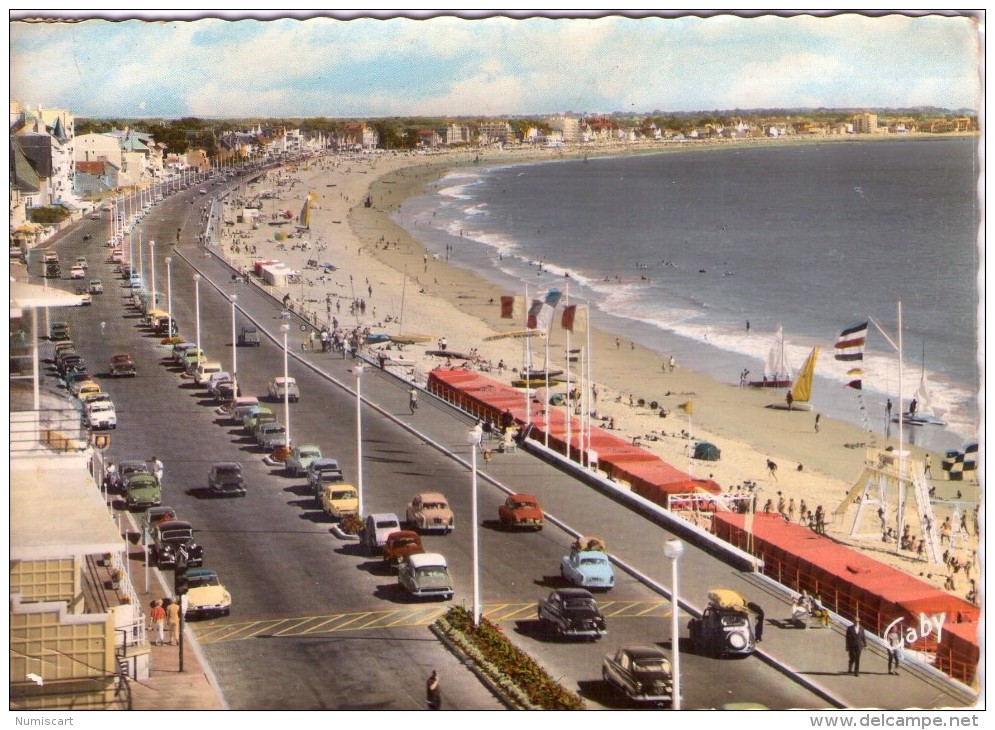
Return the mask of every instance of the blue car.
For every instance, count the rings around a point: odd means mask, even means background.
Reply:
[[[599,550],[574,550],[561,559],[561,576],[567,581],[577,586],[593,590],[609,590],[614,586],[615,578],[613,569],[606,553]]]

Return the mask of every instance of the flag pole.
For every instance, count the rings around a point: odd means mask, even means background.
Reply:
[[[593,375],[593,349],[591,345],[590,309],[589,300],[585,300],[585,307],[587,310],[587,317],[588,325],[586,329],[586,341],[587,385],[584,393],[590,397],[594,384]],[[590,413],[593,408],[589,397],[588,406],[584,411],[583,415],[586,421],[582,420],[582,425],[586,422],[585,437],[585,465],[589,465],[589,456],[588,451],[590,447],[591,439],[591,426]]]
[[[531,336],[525,336],[525,350],[526,356],[524,380],[525,378],[525,411],[526,417],[525,426],[531,425],[531,413],[529,389],[529,372],[531,369]],[[525,329],[528,330],[528,311],[530,307],[529,303],[528,286],[526,282],[525,287]]]
[[[566,391],[567,395],[566,399],[568,416],[566,420],[566,459],[571,460],[571,434],[569,414],[570,406],[570,392],[571,340],[572,326],[566,329]],[[566,284],[564,300],[565,298],[564,312],[569,305],[569,283]]]

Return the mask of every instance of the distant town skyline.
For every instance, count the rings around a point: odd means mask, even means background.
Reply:
[[[391,17],[305,16],[240,18],[233,14],[209,18],[169,11],[120,12],[112,15],[59,15],[74,22],[27,22],[35,11],[10,11],[10,98],[27,104],[69,109],[77,117],[242,117],[529,116],[568,112],[680,112],[767,108],[901,108],[921,106],[978,109],[981,96],[977,18],[967,15],[812,15],[625,17]]]

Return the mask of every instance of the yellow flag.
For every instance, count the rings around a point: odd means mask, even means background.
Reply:
[[[690,400],[683,404],[680,404],[679,408],[680,408],[689,415],[689,416],[693,414],[693,402]]]

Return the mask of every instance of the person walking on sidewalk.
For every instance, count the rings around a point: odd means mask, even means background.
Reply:
[[[180,640],[180,615],[181,607],[178,598],[169,603],[166,609],[166,621],[168,625],[170,633],[170,645],[178,645]]]
[[[441,709],[441,690],[439,674],[438,670],[434,670],[426,682],[426,697],[427,705],[430,710],[437,710]]]
[[[861,625],[859,617],[847,628],[845,640],[845,644],[848,655],[848,672],[858,677],[860,673],[860,660],[863,649],[866,648],[866,633]]]
[[[414,414],[418,406],[418,391],[413,385],[409,391],[409,409],[411,414]]]
[[[149,630],[155,629],[156,635],[156,644],[161,646],[164,642],[164,626],[166,617],[166,613],[163,608],[161,599],[154,600],[150,614]]]

